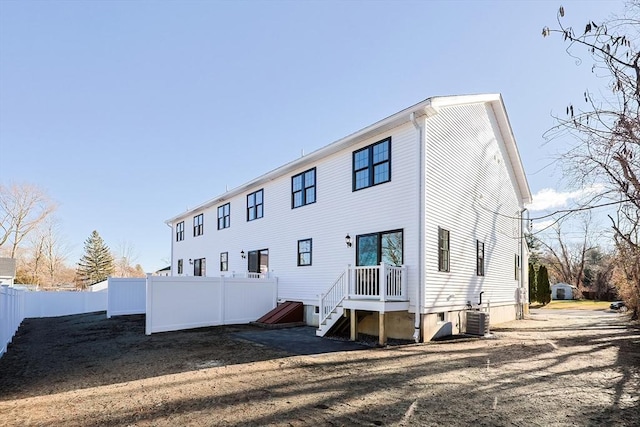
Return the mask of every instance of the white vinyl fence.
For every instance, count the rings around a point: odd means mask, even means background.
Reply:
[[[108,291],[107,318],[120,315],[144,314],[146,310],[146,278],[108,278]]]
[[[146,287],[146,334],[169,331],[219,325],[248,323],[256,320],[277,306],[277,278],[267,278],[185,277],[148,276]]]
[[[13,336],[18,329],[24,317],[24,297],[25,291],[9,288],[8,285],[0,285],[0,357],[6,352],[8,344],[11,343]]]
[[[24,314],[25,318],[53,317],[103,311],[107,310],[107,294],[103,292],[96,292],[52,291],[48,292],[44,291],[39,291],[35,292],[25,292],[24,297]]]

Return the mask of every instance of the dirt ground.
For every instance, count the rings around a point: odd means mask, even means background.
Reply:
[[[251,326],[217,327],[145,336],[143,316],[129,316],[107,319],[103,313],[44,319],[26,319],[6,354],[0,360],[0,425],[7,426],[236,426],[243,425],[306,426],[330,425],[513,426],[638,426],[640,422],[640,326],[629,323],[627,315],[604,311],[539,310],[533,310],[528,319],[500,325],[493,329],[491,339],[454,339],[447,341],[298,356],[241,338],[239,334],[257,329]]]

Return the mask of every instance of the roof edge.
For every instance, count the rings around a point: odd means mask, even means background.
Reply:
[[[501,108],[501,114],[505,119],[509,132],[510,143],[515,149],[515,159],[510,159],[518,176],[523,175],[518,179],[519,187],[522,187],[521,178],[524,182],[523,197],[528,195],[528,199],[524,198],[525,202],[531,199],[530,193],[515,141],[501,95],[497,93],[486,93],[488,94],[455,95],[430,97],[389,116],[301,157],[289,162],[258,177],[204,202],[166,220],[166,224],[170,225],[177,220],[189,215],[226,201],[231,198],[246,191],[250,188],[273,180],[305,165],[316,161],[320,158],[330,155],[386,129],[390,129],[410,121],[410,114],[415,113],[417,117],[428,116],[442,108],[452,106],[482,103],[499,104]]]

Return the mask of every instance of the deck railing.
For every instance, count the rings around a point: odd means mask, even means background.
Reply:
[[[406,280],[406,266],[395,267],[382,263],[377,266],[348,266],[335,281],[326,293],[320,295],[319,309],[320,323],[324,322],[341,303],[345,299],[361,299],[385,301],[407,301]]]
[[[382,263],[378,266],[362,266],[350,267],[352,278],[349,289],[348,297],[354,299],[371,299],[383,301],[394,300],[399,301],[406,300],[406,286],[403,286],[403,276],[407,266],[393,266]]]
[[[265,279],[272,278],[270,273],[268,272],[259,272],[261,273],[255,272],[235,272],[235,271],[231,273],[231,277],[234,278],[239,278],[260,279]]]

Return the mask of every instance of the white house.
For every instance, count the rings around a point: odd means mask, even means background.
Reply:
[[[160,276],[171,276],[171,266],[167,266],[154,272],[153,275]]]
[[[13,285],[15,280],[16,272],[16,260],[13,258],[4,257],[0,257],[0,285]]]
[[[440,334],[464,331],[467,309],[480,307],[490,312],[491,324],[511,320],[522,313],[525,300],[527,255],[521,220],[525,205],[532,198],[502,98],[498,93],[466,96],[431,97],[167,220],[172,229],[172,274],[213,276],[251,273],[278,277],[278,300],[303,302],[306,322],[319,327],[318,334],[323,336],[339,319],[349,318],[352,339],[358,333],[378,335],[383,343],[386,337],[428,340]]]

